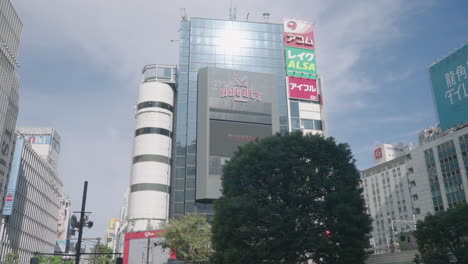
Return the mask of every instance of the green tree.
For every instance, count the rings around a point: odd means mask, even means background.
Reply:
[[[415,233],[420,254],[415,260],[417,263],[434,264],[461,263],[468,263],[468,204],[461,204],[456,207],[434,215],[429,215],[425,217],[424,221],[419,221]]]
[[[274,136],[247,144],[240,148],[223,169],[222,184],[222,197],[215,202],[215,214],[213,222],[213,248],[215,252],[212,259],[212,263],[301,263],[311,259],[320,263],[363,263],[365,258],[364,249],[368,247],[368,234],[371,230],[371,220],[367,214],[359,182],[360,174],[354,164],[354,160],[348,145],[335,143],[334,139],[308,135],[304,136],[299,132]]]
[[[5,255],[5,264],[18,264],[19,262],[19,255],[16,253],[12,252]]]
[[[72,264],[73,262],[72,260],[68,260],[64,261],[62,258],[62,256],[49,256],[37,255],[38,263],[41,264]]]
[[[163,247],[173,249],[176,251],[177,259],[194,264],[203,264],[207,263],[212,253],[211,242],[211,226],[207,221],[206,216],[195,214],[189,214],[177,219],[173,219],[165,228]]]
[[[96,258],[98,264],[110,264],[115,263],[115,260],[113,260],[113,254],[107,254],[103,255],[94,255],[93,258]],[[92,252],[97,253],[113,253],[113,250],[109,247],[105,245],[101,244],[98,244],[94,249],[93,247]],[[91,263],[94,263],[92,260]]]

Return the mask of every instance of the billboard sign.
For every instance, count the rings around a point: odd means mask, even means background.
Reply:
[[[57,234],[55,251],[58,252],[66,252],[68,239],[69,229],[69,223],[70,215],[69,211],[70,203],[64,202],[62,202],[61,205],[59,212],[59,216],[57,226]]]
[[[382,148],[380,147],[374,150],[374,156],[375,160],[377,160],[383,157]]]
[[[313,25],[309,22],[291,19],[284,19],[284,44],[285,46],[302,48],[314,50],[315,48],[313,29]]]
[[[20,175],[21,167],[21,163],[24,140],[19,137],[16,141],[10,172],[10,175],[6,195],[5,199],[5,203],[3,211],[3,215],[11,215],[12,213],[15,199],[15,195],[18,179]]]
[[[44,144],[51,145],[54,150],[58,153],[60,152],[60,145],[58,141],[50,135],[25,135],[26,140],[31,144]]]
[[[305,49],[290,47],[285,47],[286,69],[287,76],[301,77],[304,78],[316,79],[316,67],[315,50],[309,50]]]
[[[437,110],[441,129],[444,130],[454,127],[468,121],[468,77],[467,73],[468,63],[468,44],[464,45],[464,46],[443,59],[429,67],[430,78],[431,80],[433,92],[433,96]]]
[[[162,248],[160,245],[162,241],[164,239],[161,236],[164,230],[153,230],[155,231],[150,231],[127,233],[125,235],[123,258],[123,263],[126,264],[138,263],[142,263],[142,259],[149,262],[144,263],[159,264],[166,264],[173,260],[177,259],[173,251]],[[150,249],[148,251],[148,245],[151,245]],[[159,245],[159,246],[151,246],[153,245]]]
[[[319,101],[318,97],[317,80],[315,79],[300,78],[296,77],[288,76],[287,79],[289,94],[289,98],[292,98],[306,100]]]

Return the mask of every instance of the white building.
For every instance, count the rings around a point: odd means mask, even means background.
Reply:
[[[169,201],[171,166],[174,104],[174,97],[176,70],[175,66],[165,65],[148,65],[143,70],[143,80],[140,86],[135,118],[135,132],[130,184],[130,190],[128,198],[127,224],[125,233],[132,232],[154,230],[159,229],[161,224],[167,222],[169,215]]]
[[[426,129],[420,133],[420,146],[411,153],[412,159],[408,165],[413,169],[414,173],[409,174],[409,181],[411,186],[413,206],[414,206],[416,220],[423,220],[425,216],[429,213],[433,214],[453,207],[458,203],[466,203],[468,195],[468,122],[463,125],[443,132],[436,128],[432,128]]]
[[[407,164],[411,157],[410,153],[411,147],[408,147],[400,151],[394,152],[395,147],[385,144],[375,148],[374,155],[375,161],[377,165],[362,172],[362,183],[364,191],[364,195],[369,214],[373,220],[373,228],[371,240],[371,244],[377,252],[386,252],[396,240],[395,234],[392,231],[392,225],[394,231],[406,231],[412,228],[401,221],[413,221],[413,214],[410,191],[409,189],[407,175],[409,170]],[[387,153],[384,152],[383,149],[387,149]]]
[[[20,258],[20,263],[28,263],[34,252],[53,253],[57,236],[57,225],[63,188],[63,183],[57,176],[55,169],[38,154],[36,152],[26,138],[18,134],[12,161],[5,204],[3,212],[4,216],[0,232],[0,252],[2,261],[6,254],[13,252],[18,253]]]
[[[371,244],[377,252],[387,252],[397,240],[394,232],[402,232],[414,230],[416,221],[424,220],[425,216],[452,208],[458,203],[466,203],[468,195],[468,122],[460,126],[441,132],[439,128],[428,128],[419,133],[419,143],[418,147],[398,148],[385,144],[377,146],[374,152],[376,166],[362,171],[362,185],[364,189],[364,197],[368,208],[368,212],[373,219],[373,227]]]

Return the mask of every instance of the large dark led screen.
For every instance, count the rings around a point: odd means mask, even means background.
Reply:
[[[209,141],[210,151],[210,156],[214,156],[231,157],[238,147],[259,138],[267,137],[272,135],[272,125],[237,122],[218,120],[210,120],[210,137]]]

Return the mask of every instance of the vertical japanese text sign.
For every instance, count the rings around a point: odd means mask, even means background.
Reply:
[[[468,121],[468,77],[467,73],[468,65],[468,43],[461,48],[429,67],[430,78],[431,80],[434,98],[441,128],[445,130]]]

